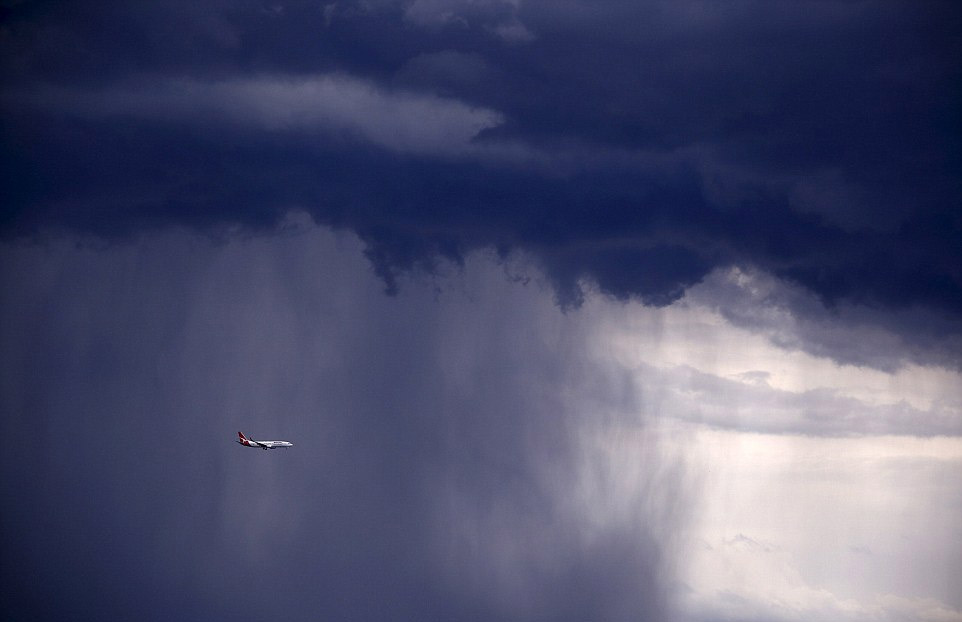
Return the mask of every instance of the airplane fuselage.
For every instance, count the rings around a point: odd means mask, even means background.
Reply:
[[[242,445],[249,447],[261,448],[265,450],[283,447],[292,447],[293,443],[286,441],[260,441],[245,437],[242,433],[239,432],[237,442]]]

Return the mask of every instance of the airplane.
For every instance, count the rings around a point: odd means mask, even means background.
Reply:
[[[259,447],[265,450],[278,448],[279,447],[292,447],[293,443],[286,441],[259,441],[245,437],[242,432],[238,432],[239,438],[238,443],[248,447]]]

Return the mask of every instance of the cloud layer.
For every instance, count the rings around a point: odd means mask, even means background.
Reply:
[[[922,352],[936,339],[919,326],[935,325],[953,340],[962,334],[962,244],[960,164],[958,37],[962,15],[955,2],[823,2],[803,8],[789,2],[688,2],[349,2],[210,5],[202,16],[193,8],[101,4],[95,8],[69,4],[55,10],[26,3],[7,9],[2,61],[4,185],[3,231],[9,236],[60,226],[111,237],[174,224],[215,232],[232,225],[271,230],[292,209],[306,209],[318,223],[356,231],[390,292],[399,274],[484,248],[534,257],[552,281],[562,305],[579,305],[587,282],[609,295],[663,306],[718,267],[740,266],[796,283],[825,303],[882,311],[860,318],[873,323],[894,310],[905,318],[897,332]],[[959,358],[935,355],[957,367]]]

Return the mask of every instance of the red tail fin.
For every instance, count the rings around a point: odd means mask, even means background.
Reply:
[[[242,441],[246,441],[247,440],[243,433],[239,432],[238,433],[239,437]]]

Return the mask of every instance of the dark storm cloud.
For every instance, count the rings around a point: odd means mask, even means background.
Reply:
[[[802,285],[830,305],[850,303],[876,309],[921,309],[954,336],[962,333],[962,202],[959,119],[962,12],[955,2],[536,2],[415,2],[247,3],[180,5],[21,3],[7,10],[3,33],[3,229],[9,237],[61,225],[110,237],[172,224],[215,230],[232,224],[271,230],[291,208],[306,209],[318,223],[356,231],[390,292],[401,272],[433,266],[439,256],[458,261],[472,248],[493,247],[504,255],[521,250],[540,261],[565,305],[578,304],[586,280],[612,296],[665,305],[718,266],[748,265]],[[901,324],[897,328],[911,342],[917,327]]]
[[[188,620],[284,618],[290,620],[664,620],[672,530],[687,516],[683,479],[650,443],[635,445],[630,464],[649,476],[627,495],[615,493],[623,473],[598,474],[599,486],[582,486],[581,477],[604,468],[606,453],[582,444],[581,432],[607,420],[639,429],[628,386],[615,370],[592,365],[584,354],[587,332],[576,317],[562,317],[545,291],[509,283],[492,263],[465,265],[470,294],[449,292],[436,301],[431,282],[410,282],[389,305],[360,253],[360,241],[312,228],[308,233],[232,242],[218,247],[185,232],[145,236],[140,244],[103,249],[78,247],[66,240],[49,246],[4,244],[0,340],[1,434],[14,442],[0,458],[3,507],[0,603],[8,620],[58,619],[78,613],[101,619]],[[249,450],[232,442],[238,429],[257,438],[288,438],[296,443],[288,453]]]
[[[780,348],[805,351],[818,357],[828,357],[839,363],[895,372],[906,363],[957,366],[962,348],[962,337],[953,318],[923,308],[888,309],[845,302],[826,308],[815,294],[798,285],[784,282],[759,272],[729,269],[715,271],[686,293],[689,302],[715,309],[732,324],[763,335]]]

